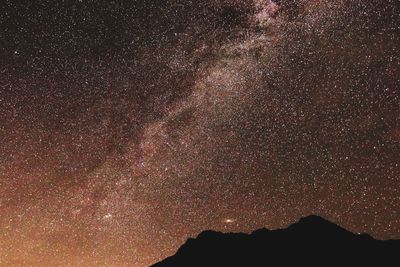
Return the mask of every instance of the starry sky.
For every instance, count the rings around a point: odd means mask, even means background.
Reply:
[[[400,3],[396,0],[201,0],[61,1],[41,0],[33,1],[3,0],[0,4],[0,266],[122,266],[145,267],[170,255],[187,239],[206,229],[247,232],[263,227],[273,229],[284,227],[309,214],[318,214],[357,233],[366,232],[379,239],[400,238],[400,53]]]

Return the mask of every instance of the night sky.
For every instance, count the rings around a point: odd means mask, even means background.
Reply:
[[[121,266],[144,267],[173,254],[184,241],[206,229],[247,232],[263,227],[273,229],[284,227],[309,214],[318,214],[356,233],[366,232],[379,239],[400,238],[400,4],[398,0],[213,0],[51,1],[1,0],[0,5],[0,266]]]

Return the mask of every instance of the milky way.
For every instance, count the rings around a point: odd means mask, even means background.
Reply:
[[[0,6],[0,266],[147,266],[172,254],[187,238],[207,229],[227,231],[249,231],[263,227],[274,229],[283,227],[310,213],[321,215],[357,233],[366,232],[380,239],[400,238],[400,6],[397,1],[323,0],[272,1],[268,0],[142,1],[32,1],[23,3],[6,0]]]

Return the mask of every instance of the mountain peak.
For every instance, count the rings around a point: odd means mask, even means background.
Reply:
[[[317,223],[331,223],[331,222],[317,215],[311,215],[304,217],[300,218],[299,222]]]
[[[301,227],[308,228],[314,232],[320,230],[327,231],[327,229],[334,230],[339,230],[339,229],[343,230],[347,232],[346,230],[336,224],[317,215],[309,215],[311,216],[302,217],[298,222],[293,224],[294,225],[289,226],[289,228],[296,228]]]

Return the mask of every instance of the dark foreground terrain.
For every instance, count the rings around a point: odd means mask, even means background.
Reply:
[[[350,232],[331,222],[317,216],[309,216],[292,225],[285,229],[274,230],[260,229],[250,234],[236,233],[223,233],[211,231],[202,232],[196,239],[190,239],[178,250],[176,254],[152,266],[153,267],[191,267],[200,266],[204,267],[217,266],[336,266],[399,266],[400,246],[400,240],[377,240],[366,234],[359,235]]]

